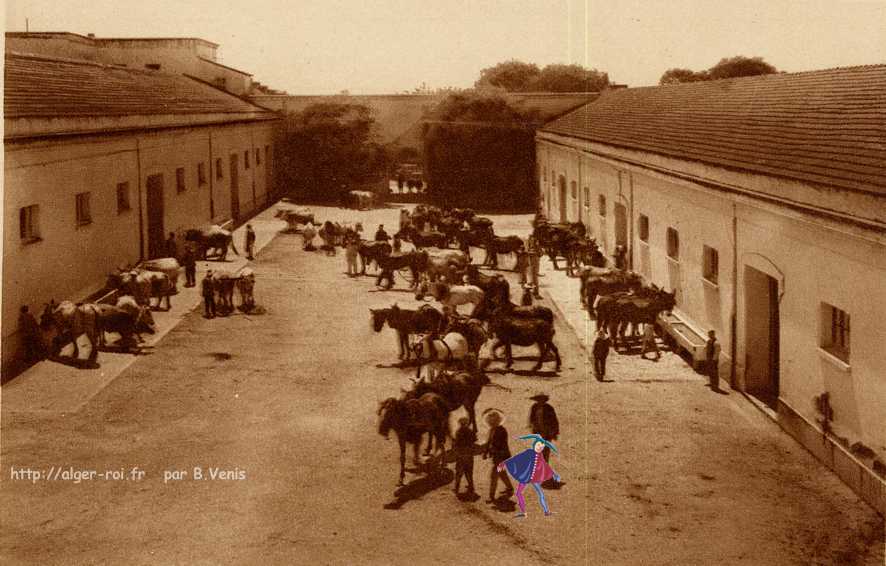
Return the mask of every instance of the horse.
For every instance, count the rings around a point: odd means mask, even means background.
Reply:
[[[634,272],[624,272],[616,270],[609,274],[597,276],[592,275],[582,279],[584,291],[583,297],[590,315],[596,316],[594,307],[597,297],[623,291],[638,291],[642,286],[642,279],[640,275]]]
[[[394,280],[394,271],[406,268],[409,268],[412,280],[410,287],[413,288],[417,286],[419,282],[419,275],[420,271],[427,260],[427,256],[421,252],[412,251],[399,255],[391,255],[383,257],[378,260],[380,271],[376,281],[376,286],[382,286],[382,281],[386,281],[384,288],[389,289],[393,286]]]
[[[413,344],[412,349],[418,361],[416,379],[420,379],[422,365],[432,364],[429,369],[429,373],[433,376],[437,370],[449,364],[462,362],[471,352],[469,342],[465,336],[456,332],[448,332],[441,339],[434,334],[426,334],[418,337]]]
[[[491,383],[485,373],[478,371],[460,371],[456,372],[442,371],[434,380],[429,382],[421,379],[416,382],[411,393],[418,398],[427,393],[434,393],[442,397],[447,402],[450,412],[463,406],[468,414],[471,425],[475,433],[477,429],[475,406],[484,386]]]
[[[185,240],[193,242],[197,244],[198,257],[204,260],[208,259],[210,250],[217,252],[216,260],[222,261],[226,260],[228,245],[236,255],[240,255],[234,243],[233,237],[231,232],[223,229],[217,225],[212,226],[196,229],[190,229],[185,232]]]
[[[406,442],[414,445],[414,462],[418,463],[418,452],[423,434],[427,431],[437,442],[437,450],[440,454],[440,472],[445,468],[445,439],[450,435],[449,426],[449,412],[448,405],[442,397],[434,393],[426,393],[415,399],[399,399],[392,397],[380,402],[377,412],[379,419],[378,433],[388,439],[391,429],[396,433],[400,449],[400,469],[398,486],[404,485],[405,471],[405,456]]]
[[[470,264],[467,254],[459,250],[443,249],[432,249],[421,251],[425,258],[423,263],[420,263],[419,268],[420,272],[428,278],[432,282],[444,277],[449,281],[458,281],[457,275],[463,270],[468,268]]]
[[[490,327],[497,339],[492,348],[494,358],[498,349],[504,346],[506,354],[506,367],[509,368],[513,365],[512,345],[525,346],[537,345],[539,349],[539,358],[532,371],[540,370],[549,350],[554,352],[556,363],[556,370],[559,371],[561,364],[561,359],[557,348],[553,341],[555,332],[553,324],[544,320],[536,318],[519,318],[500,314],[491,319]]]
[[[488,338],[481,320],[457,315],[458,314],[451,314],[446,317],[443,332],[448,333],[454,332],[463,335],[468,343],[469,353],[478,358],[480,350]]]
[[[380,332],[386,321],[389,327],[397,331],[398,335],[399,358],[409,360],[411,353],[409,338],[411,334],[428,333],[435,333],[440,331],[444,323],[444,315],[430,305],[422,305],[418,310],[400,309],[395,303],[391,308],[375,309],[369,309],[372,327],[375,332]]]
[[[424,300],[425,295],[429,294],[440,303],[456,312],[457,312],[457,305],[472,304],[474,312],[484,299],[485,293],[480,287],[473,285],[450,285],[444,282],[429,283],[428,281],[424,281],[419,285],[415,296],[416,300]]]
[[[392,252],[392,248],[390,244],[386,242],[371,241],[361,240],[358,247],[358,251],[361,261],[361,274],[365,274],[367,266],[370,262],[374,262],[379,265],[381,259],[390,256]]]
[[[604,328],[614,324],[618,331],[612,338],[615,344],[618,336],[622,335],[627,324],[632,324],[635,329],[639,323],[653,324],[660,312],[670,312],[676,304],[676,291],[667,292],[654,288],[644,289],[642,293],[634,294],[625,293],[601,297],[597,305],[597,329]]]
[[[405,227],[396,234],[400,238],[413,244],[416,249],[430,247],[447,248],[448,238],[445,234],[439,232],[421,232],[415,227],[410,225]]]
[[[486,257],[483,263],[494,267],[498,267],[498,260],[497,256],[500,254],[514,254],[524,249],[524,242],[517,236],[497,237],[490,231],[486,244]]]
[[[98,310],[94,304],[75,304],[70,301],[64,301],[57,303],[52,299],[45,307],[41,317],[41,326],[45,329],[53,326],[59,334],[54,341],[53,355],[57,355],[61,348],[61,337],[69,335],[74,348],[73,359],[79,358],[80,351],[77,339],[82,335],[86,336],[90,344],[90,351],[88,360],[92,365],[97,361],[98,347],[101,340],[101,329]]]
[[[157,297],[156,308],[160,310],[164,297],[166,301],[167,310],[171,310],[171,295],[176,293],[175,286],[165,272],[134,269],[132,270],[120,270],[116,273],[109,274],[106,286],[107,288],[120,290],[121,294],[133,296],[138,304],[154,308],[151,304],[151,298]]]
[[[579,223],[562,225],[552,224],[545,221],[535,223],[533,235],[540,246],[549,257],[553,264],[555,270],[558,270],[557,257],[564,257],[567,263],[566,268],[568,275],[572,275],[574,258],[573,247],[583,238],[586,231],[583,224]]]

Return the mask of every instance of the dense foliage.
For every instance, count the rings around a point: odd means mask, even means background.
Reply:
[[[433,119],[426,123],[424,133],[425,174],[428,180],[430,199],[437,204],[455,206],[467,206],[482,210],[534,210],[537,194],[535,183],[535,128],[541,124],[536,111],[524,112],[511,106],[506,99],[494,94],[473,92],[451,95],[440,104]]]
[[[367,107],[352,104],[320,103],[306,107],[303,111],[285,116],[278,131],[275,156],[278,161],[278,187],[284,191],[298,194],[300,198],[332,202],[339,200],[342,193],[385,175],[388,167],[385,149],[373,141],[372,132],[374,121]]]
[[[778,73],[777,68],[764,61],[762,57],[752,57],[736,56],[729,58],[723,58],[717,64],[706,70],[696,72],[689,69],[679,68],[673,68],[666,71],[660,79],[659,84],[663,85],[741,77]]]
[[[510,60],[482,70],[480,78],[475,82],[475,88],[482,89],[491,87],[503,89],[508,92],[595,92],[605,89],[609,84],[608,74],[592,69],[587,69],[579,65],[553,64],[540,68],[536,65],[515,60]]]

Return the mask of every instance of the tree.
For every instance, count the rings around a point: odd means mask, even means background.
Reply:
[[[537,188],[534,181],[535,147],[535,129],[541,122],[537,110],[523,111],[510,105],[503,96],[482,92],[453,94],[441,102],[431,119],[426,122],[423,133],[426,178],[430,198],[438,203],[453,206],[468,206],[480,209],[512,209],[533,210]]]
[[[486,87],[498,87],[510,92],[526,91],[528,86],[538,77],[541,71],[537,65],[514,60],[510,60],[482,70],[480,77],[475,83],[475,87],[479,89]]]
[[[674,68],[666,71],[660,79],[659,84],[661,85],[676,84],[709,80],[705,72],[695,72],[689,69],[678,68]]]
[[[283,119],[278,134],[275,154],[278,160],[278,178],[282,186],[299,192],[299,196],[330,201],[338,200],[342,192],[368,180],[373,180],[385,174],[388,160],[385,149],[373,141],[372,133],[374,121],[368,108],[361,105],[329,103],[319,103],[307,107],[300,112],[288,115]]]
[[[598,71],[594,69],[587,69],[579,65],[552,64],[543,68],[539,74],[526,90],[538,92],[599,92],[608,86],[609,82],[607,73]]]
[[[750,58],[742,56],[737,56],[730,58],[723,58],[707,72],[711,80],[739,77],[760,75],[777,73],[777,69],[770,64],[764,61],[762,57],[754,57]]]
[[[681,68],[673,68],[666,71],[660,79],[659,84],[663,85],[712,80],[778,73],[777,68],[764,61],[762,57],[752,57],[736,56],[729,58],[723,58],[718,63],[707,70],[698,72]]]

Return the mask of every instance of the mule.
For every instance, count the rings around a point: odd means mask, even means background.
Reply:
[[[396,235],[405,241],[410,242],[418,249],[429,247],[446,248],[449,238],[444,234],[440,232],[422,232],[413,226],[406,226]]]
[[[418,310],[400,309],[395,303],[391,308],[375,309],[370,309],[370,318],[372,327],[375,332],[380,332],[386,322],[390,328],[397,331],[398,337],[399,359],[409,360],[412,352],[409,342],[410,336],[414,334],[433,333],[440,332],[445,321],[442,313],[429,305],[422,305]]]
[[[463,406],[467,413],[473,430],[477,433],[477,426],[475,410],[476,403],[484,386],[491,382],[484,373],[477,371],[472,372],[466,371],[453,372],[443,371],[432,381],[420,380],[416,382],[413,391],[414,395],[419,397],[427,393],[435,393],[442,397],[447,403],[450,411],[453,411]]]
[[[130,347],[143,341],[141,333],[156,334],[155,322],[148,307],[138,305],[134,298],[130,296],[123,296],[117,299],[116,305],[100,304],[95,305],[97,310],[99,325],[98,341],[101,346],[106,344],[105,332],[117,332],[121,337],[118,343],[121,347]]]
[[[484,300],[485,293],[478,286],[472,285],[450,285],[444,282],[431,283],[424,280],[418,288],[415,296],[416,300],[423,300],[426,295],[429,294],[442,304],[457,313],[458,305],[472,304],[472,314]]]
[[[365,274],[369,263],[374,262],[378,265],[382,259],[391,255],[392,249],[391,245],[386,242],[371,241],[361,240],[358,247],[358,252],[361,262],[361,274]]]
[[[491,232],[486,243],[486,257],[483,263],[494,267],[498,267],[498,254],[514,254],[524,249],[524,243],[518,236],[496,237]]]
[[[412,347],[414,353],[419,363],[416,372],[416,379],[421,379],[421,369],[423,365],[428,365],[428,372],[432,377],[437,371],[455,363],[462,363],[471,352],[469,342],[465,336],[456,332],[448,332],[441,338],[429,333],[417,338]]]
[[[394,272],[403,269],[408,269],[411,277],[410,288],[415,288],[419,282],[419,276],[422,266],[426,265],[427,260],[427,256],[421,252],[412,251],[399,255],[390,255],[379,259],[378,263],[380,272],[376,281],[376,286],[381,286],[384,280],[384,289],[390,289],[394,283]]]
[[[638,273],[632,272],[623,272],[617,270],[610,274],[599,276],[590,276],[584,282],[584,301],[591,316],[596,316],[595,303],[598,296],[607,295],[618,292],[627,291],[639,291],[642,287],[642,278]]]
[[[539,358],[532,371],[540,369],[550,350],[555,354],[556,371],[560,371],[561,361],[558,349],[552,340],[555,333],[553,324],[541,319],[531,318],[521,318],[499,315],[492,319],[490,326],[497,339],[492,348],[493,358],[500,348],[504,347],[506,356],[506,367],[510,368],[513,364],[512,345],[525,346],[537,345],[539,349]]]
[[[377,412],[379,419],[378,433],[388,439],[391,429],[396,433],[400,450],[400,468],[398,486],[404,485],[405,471],[405,452],[407,442],[414,445],[414,462],[418,462],[418,452],[423,434],[427,432],[436,440],[437,450],[440,454],[440,473],[445,467],[445,441],[449,433],[449,412],[448,405],[442,397],[434,393],[426,393],[415,399],[399,399],[392,397],[380,402]]]

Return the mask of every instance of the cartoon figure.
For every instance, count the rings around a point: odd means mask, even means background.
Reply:
[[[529,440],[533,441],[532,447],[498,464],[497,469],[501,470],[506,468],[509,473],[519,483],[515,493],[520,511],[515,517],[520,518],[526,517],[524,491],[527,484],[531,484],[537,494],[545,516],[551,515],[541,485],[546,480],[553,478],[556,482],[560,482],[560,477],[543,458],[542,452],[546,447],[557,453],[556,447],[537,433],[518,437],[522,440]]]

